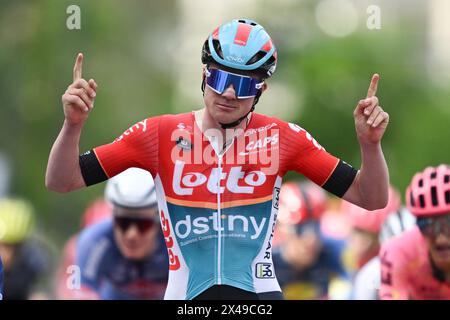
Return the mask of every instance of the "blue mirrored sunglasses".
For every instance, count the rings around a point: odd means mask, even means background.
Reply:
[[[230,73],[222,70],[216,69],[210,69],[206,68],[206,84],[214,91],[219,94],[221,94],[232,84],[238,99],[242,99],[246,98],[255,97],[257,93],[262,87],[264,82],[258,79],[246,76]]]

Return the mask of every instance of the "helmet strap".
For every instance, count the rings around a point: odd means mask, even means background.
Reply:
[[[205,81],[205,77],[203,77],[201,85],[201,90],[204,97],[205,94],[205,85],[206,85]]]

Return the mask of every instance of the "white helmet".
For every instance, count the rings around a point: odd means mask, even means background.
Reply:
[[[134,209],[139,209],[153,207],[157,205],[156,191],[153,179],[150,173],[145,170],[137,168],[129,168],[129,169],[108,180],[105,190],[105,197],[112,205]]]
[[[379,236],[380,243],[383,243],[393,237],[399,235],[405,231],[410,229],[416,225],[416,217],[412,214],[404,207],[399,210],[399,211],[389,214],[385,220],[381,228]]]

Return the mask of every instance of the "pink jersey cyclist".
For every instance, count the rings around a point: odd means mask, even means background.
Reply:
[[[380,290],[380,299],[450,299],[450,284],[442,280],[439,270],[431,263],[426,242],[419,229],[416,227],[411,230],[387,242],[383,247],[380,255],[382,267],[382,284]]]
[[[417,216],[417,227],[389,241],[383,245],[380,253],[381,265],[381,278],[380,299],[450,299],[450,166],[442,165],[436,168],[429,167],[422,172],[415,175],[406,193],[407,206],[410,211]]]

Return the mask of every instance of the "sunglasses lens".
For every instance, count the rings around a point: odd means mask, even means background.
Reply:
[[[433,218],[435,217],[425,218],[420,218],[417,220],[417,224],[421,232],[426,236],[430,237],[434,237],[439,234],[450,235],[450,215],[446,215],[448,216]]]
[[[134,224],[138,229],[140,233],[143,233],[147,231],[155,225],[155,221],[151,219],[141,219],[122,217],[116,217],[115,220],[116,225],[120,228],[122,232],[126,232],[129,228],[130,226]]]
[[[150,229],[155,225],[155,222],[152,220],[142,220],[138,222],[137,221],[137,226],[140,232],[143,233],[147,232]]]
[[[257,79],[245,76],[238,75],[229,73],[218,69],[207,69],[207,75],[206,82],[209,87],[217,93],[221,94],[232,84],[236,94],[236,98],[247,98],[256,96],[258,89],[258,85],[261,81]]]
[[[121,230],[122,232],[126,232],[128,229],[131,223],[129,220],[129,219],[121,217],[117,217],[114,219],[116,226],[118,226]]]

